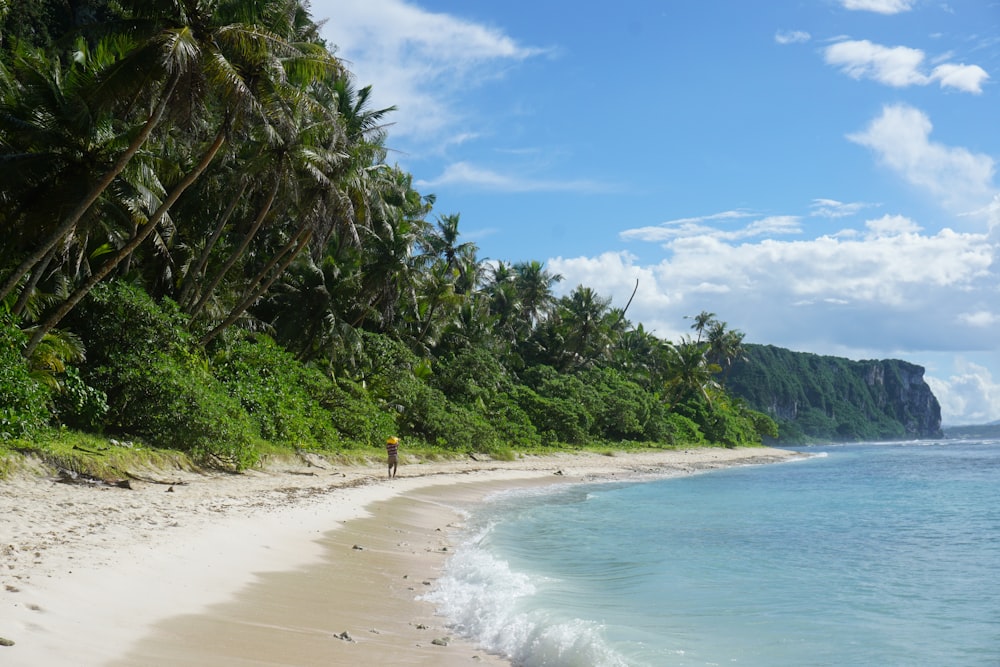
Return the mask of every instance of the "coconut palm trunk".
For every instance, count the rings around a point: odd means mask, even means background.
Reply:
[[[218,132],[213,142],[194,169],[188,173],[161,204],[138,233],[124,246],[108,260],[81,285],[40,325],[36,327],[28,344],[23,351],[23,356],[29,357],[47,333],[53,329],[85,296],[119,264],[133,253],[154,230],[173,205],[186,189],[196,181],[212,161],[226,141],[228,121]]]
[[[281,249],[255,278],[251,284],[256,286],[248,291],[244,298],[219,325],[214,328],[200,340],[200,345],[205,346],[231,325],[265,293],[273,283],[305,248],[312,236],[312,230],[302,227],[296,235]],[[276,270],[271,271],[280,260],[281,264]]]
[[[231,200],[202,251],[195,267],[187,273],[183,282],[177,302],[185,309],[190,305],[190,301],[197,297],[196,284],[204,273],[212,251],[222,234],[228,222],[239,202],[243,197],[249,185],[249,181],[244,181],[235,195]]]
[[[21,262],[0,288],[0,301],[6,298],[29,272],[61,241],[70,234],[84,215],[124,169],[146,141],[163,116],[181,75],[178,70],[172,77],[166,86],[156,106],[137,135],[108,171],[101,178],[51,235]]]
[[[250,244],[256,236],[269,214],[278,193],[281,181],[280,174],[276,174],[267,198],[248,232],[244,236],[240,244],[230,255],[216,274],[204,288],[200,297],[188,314],[193,319],[198,316],[217,286],[232,267],[246,251]]]

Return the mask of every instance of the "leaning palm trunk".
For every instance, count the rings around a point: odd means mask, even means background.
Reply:
[[[232,252],[227,260],[208,284],[203,290],[200,298],[188,313],[192,320],[198,316],[222,279],[246,250],[259,231],[272,207],[278,192],[280,184],[280,175],[275,177],[275,179],[267,199],[251,227],[244,236],[239,246]]]
[[[172,206],[186,189],[196,181],[212,161],[226,140],[226,123],[217,134],[213,142],[194,169],[179,183],[153,214],[141,230],[124,246],[85,281],[44,323],[37,327],[23,352],[23,356],[29,357],[47,333],[52,329],[105,277],[119,264],[133,253],[149,235],[153,232]]]
[[[27,274],[62,240],[73,231],[79,221],[127,165],[145,142],[162,117],[180,76],[179,71],[172,78],[163,92],[158,103],[135,138],[119,157],[110,170],[106,172],[71,213],[67,216],[56,230],[19,265],[0,288],[0,301],[7,297]]]
[[[177,302],[185,309],[190,305],[190,301],[197,297],[195,287],[197,282],[204,273],[211,253],[219,239],[235,209],[249,185],[249,181],[244,181],[236,194],[230,202],[201,253],[195,267],[187,273],[183,282]]]
[[[271,260],[258,274],[250,285],[257,285],[248,291],[244,298],[230,313],[224,320],[201,339],[200,344],[205,346],[232,324],[264,294],[278,277],[282,274],[307,245],[312,235],[312,231],[302,226],[299,231]],[[281,261],[277,269],[272,272],[273,267]]]
[[[22,289],[20,295],[11,312],[17,318],[21,317],[31,300],[32,295],[38,283],[48,267],[56,253],[57,249],[54,245],[43,258],[37,268],[32,274],[27,283]]]

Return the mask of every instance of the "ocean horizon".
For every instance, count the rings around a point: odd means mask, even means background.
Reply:
[[[1000,651],[1000,440],[941,440],[804,447],[809,457],[785,463],[747,466],[642,481],[586,483],[500,493],[469,513],[455,550],[434,590],[426,596],[456,631],[521,667],[618,667],[728,665],[752,667],[844,665],[999,665]]]

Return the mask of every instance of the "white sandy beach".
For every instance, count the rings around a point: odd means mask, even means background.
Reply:
[[[49,477],[18,473],[0,484],[0,637],[14,643],[0,648],[1,665],[419,665],[508,664],[455,637],[428,604],[415,599],[429,589],[448,555],[448,534],[460,519],[456,509],[474,504],[493,491],[516,486],[646,474],[685,474],[706,468],[776,461],[797,455],[782,449],[707,449],[651,451],[615,455],[573,454],[522,458],[512,462],[473,461],[403,464],[398,479],[386,480],[383,466],[273,464],[266,470],[234,475],[154,471],[125,488],[63,484]]]

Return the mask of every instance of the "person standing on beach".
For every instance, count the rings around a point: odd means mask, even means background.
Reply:
[[[398,447],[399,439],[394,436],[387,438],[386,446],[388,457],[388,478],[394,478],[396,475],[398,464]]]

